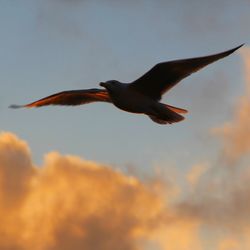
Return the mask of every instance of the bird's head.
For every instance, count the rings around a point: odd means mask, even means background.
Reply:
[[[108,80],[110,81],[103,82],[102,81],[99,85],[107,89],[108,90],[112,89],[116,86],[120,84],[120,82],[115,80]]]

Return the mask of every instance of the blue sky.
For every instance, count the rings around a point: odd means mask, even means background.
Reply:
[[[74,154],[85,158],[115,165],[119,167],[134,165],[143,171],[167,163],[187,168],[196,162],[213,155],[217,142],[209,137],[210,129],[229,119],[232,114],[232,108],[237,98],[243,91],[242,64],[239,54],[235,53],[229,57],[210,66],[186,79],[164,96],[163,100],[167,103],[188,109],[189,112],[185,121],[172,126],[159,126],[146,117],[122,112],[108,104],[97,104],[75,107],[48,107],[30,110],[9,110],[8,105],[14,103],[26,103],[62,90],[79,89],[97,87],[100,81],[115,79],[126,82],[134,80],[158,62],[181,58],[200,56],[229,49],[242,43],[250,44],[249,24],[250,2],[246,1],[128,1],[124,2],[108,1],[91,1],[43,0],[27,1],[0,1],[0,30],[1,34],[0,49],[0,87],[0,113],[1,117],[0,130],[13,132],[30,143],[35,162],[40,164],[44,153],[55,150],[67,154]]]

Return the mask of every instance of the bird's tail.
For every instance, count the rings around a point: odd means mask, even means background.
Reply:
[[[181,109],[171,106],[169,107],[168,105],[160,103],[157,103],[157,104],[153,106],[151,111],[148,113],[147,114],[150,118],[150,119],[159,124],[170,124],[174,123],[179,122],[185,119],[182,115],[178,114],[181,113],[186,113],[187,111],[183,109]]]
[[[184,109],[173,106],[166,104],[164,104],[167,108],[175,112],[180,114],[184,114],[188,113],[188,111]]]

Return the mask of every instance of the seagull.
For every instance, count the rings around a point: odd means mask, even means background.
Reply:
[[[99,84],[103,89],[96,88],[79,90],[72,90],[60,92],[46,97],[31,103],[24,105],[11,105],[10,108],[26,108],[39,107],[49,105],[80,105],[95,102],[106,102],[114,104],[118,108],[124,111],[139,114],[145,114],[153,121],[159,124],[170,124],[179,122],[185,119],[182,114],[189,112],[185,109],[176,107],[166,104],[160,102],[162,95],[168,91],[184,78],[210,64],[231,54],[245,44],[241,44],[241,45],[232,49],[219,53],[207,56],[176,60],[158,63],[146,73],[136,80],[130,83],[123,83],[116,80],[110,80]]]

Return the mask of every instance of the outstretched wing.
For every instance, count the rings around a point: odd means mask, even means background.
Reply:
[[[156,65],[150,70],[138,79],[131,83],[130,87],[156,100],[159,100],[163,94],[174,86],[180,81],[184,78],[210,64],[229,55],[239,48],[245,44],[242,45],[227,51],[220,53],[207,56],[194,58],[171,61],[167,62],[163,62]]]
[[[35,107],[39,107],[49,105],[80,105],[98,101],[101,102],[111,102],[109,95],[107,91],[103,89],[88,89],[84,90],[77,90],[65,91],[54,94],[36,101],[29,104],[23,105],[12,105],[9,107],[14,108],[29,107],[27,108]]]

